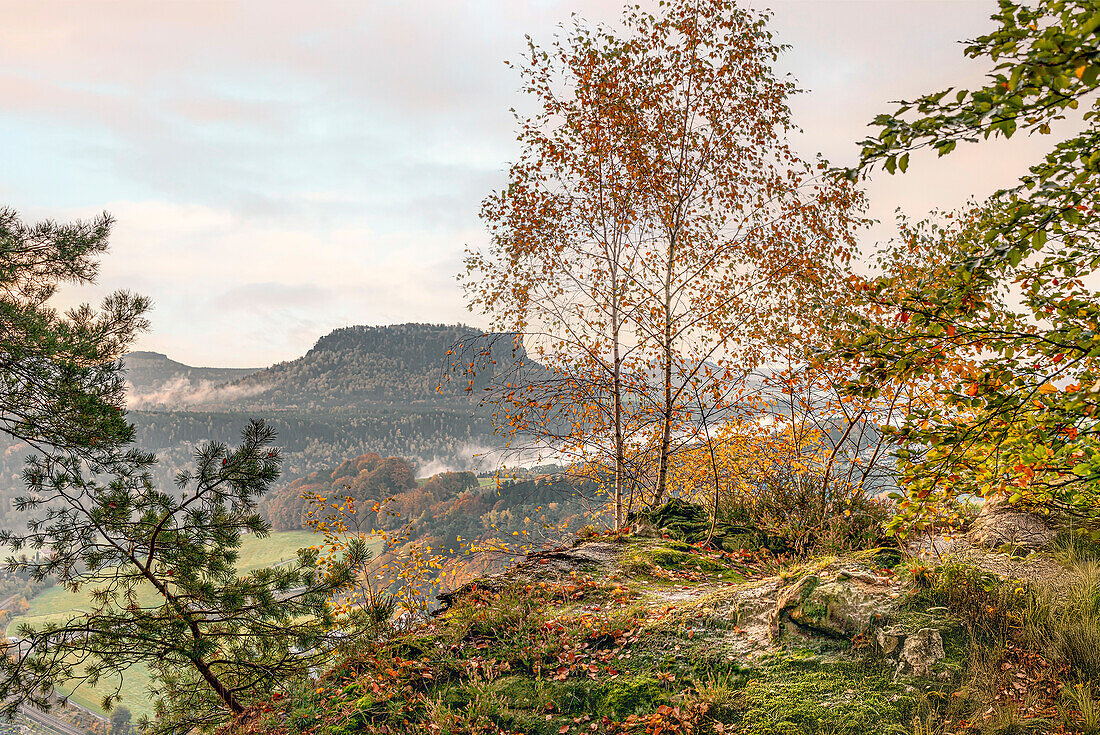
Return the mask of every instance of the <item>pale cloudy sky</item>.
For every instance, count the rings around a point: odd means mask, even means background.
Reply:
[[[119,221],[96,289],[67,289],[62,300],[94,299],[115,288],[130,288],[154,299],[153,328],[138,344],[191,364],[247,367],[295,358],[331,329],[350,324],[472,321],[455,281],[465,246],[485,242],[477,216],[480,201],[497,184],[516,153],[510,108],[520,104],[517,75],[501,62],[518,56],[526,34],[545,41],[573,11],[592,21],[614,20],[621,4],[607,0],[360,0],[356,2],[103,1],[35,2],[0,0],[0,204],[16,208],[26,219],[87,217],[108,209]],[[977,79],[984,69],[964,59],[959,41],[989,29],[994,0],[752,0],[751,6],[774,8],[773,30],[791,49],[781,64],[808,92],[792,101],[804,154],[823,153],[835,163],[852,163],[867,122],[894,99]],[[891,221],[896,206],[918,216],[932,207],[951,207],[1011,183],[1050,142],[1024,140],[978,146],[942,160],[915,158],[906,177],[877,176],[868,186],[873,215]]]

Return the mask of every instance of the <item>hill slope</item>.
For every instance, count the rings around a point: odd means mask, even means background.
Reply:
[[[406,457],[420,464],[423,475],[444,469],[473,469],[480,463],[473,456],[494,445],[487,413],[465,392],[466,379],[446,380],[452,358],[446,353],[456,342],[481,333],[462,325],[404,324],[378,327],[356,326],[339,329],[323,337],[302,357],[258,370],[222,370],[192,368],[150,353],[135,353],[132,369],[136,385],[162,386],[154,401],[149,396],[129,414],[138,429],[138,443],[160,456],[162,481],[189,463],[194,447],[204,441],[232,442],[250,417],[263,417],[275,425],[285,457],[284,474],[294,476],[333,466],[348,457],[373,452],[386,456]],[[512,363],[510,340],[503,338],[499,356],[493,351],[502,369]],[[168,376],[190,383],[164,386],[155,382]]]
[[[302,357],[255,372],[232,383],[227,389],[239,391],[242,396],[222,403],[253,408],[294,409],[306,408],[355,409],[365,407],[470,405],[464,394],[466,380],[448,381],[453,358],[447,353],[456,343],[482,333],[462,325],[410,324],[379,327],[356,326],[339,329],[319,339],[313,348]],[[500,354],[501,365],[511,362],[511,354]]]
[[[738,547],[737,537],[724,536],[716,549],[671,538],[677,530],[642,525],[634,535],[606,535],[532,555],[504,575],[478,580],[442,597],[445,608],[420,626],[378,631],[356,643],[327,673],[257,706],[222,733],[236,735],[300,735],[449,733],[453,735],[649,735],[737,733],[741,735],[1009,735],[1013,733],[1095,733],[1095,640],[1099,594],[1095,583],[1095,560],[1055,564],[1063,586],[1057,589],[1011,579],[1025,562],[1001,554],[1016,570],[1003,577],[953,559],[934,567],[902,563],[898,549],[870,549],[833,556],[788,559],[783,568],[763,549]]]

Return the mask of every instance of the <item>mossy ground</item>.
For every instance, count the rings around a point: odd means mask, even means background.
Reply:
[[[739,733],[755,735],[813,735],[829,733],[906,733],[921,700],[920,694],[906,692],[904,686],[893,681],[886,669],[873,663],[843,658],[826,660],[816,655],[801,655],[797,652],[763,665],[754,671],[742,689],[731,714]]]
[[[884,664],[838,644],[832,653],[782,650],[752,662],[732,653],[726,642],[738,634],[735,592],[762,576],[760,563],[746,554],[706,551],[675,540],[622,540],[617,562],[592,574],[579,567],[571,574],[543,580],[535,572],[463,591],[447,610],[421,629],[359,644],[317,685],[287,693],[251,714],[249,731],[343,735],[353,733],[525,733],[546,735],[572,733],[847,733],[863,735],[906,732],[925,696],[893,681]]]
[[[318,680],[289,687],[233,725],[238,732],[302,735],[437,733],[460,735],[623,733],[778,735],[1100,735],[1100,632],[1100,552],[1065,568],[1074,592],[1041,590],[951,561],[930,569],[893,551],[876,549],[798,560],[779,567],[771,554],[707,549],[679,538],[591,538],[585,545],[531,560],[503,577],[467,586],[450,597],[447,609],[414,631],[374,630],[348,646],[340,663]],[[780,593],[810,574],[835,579],[843,574],[887,576],[883,594],[902,596],[879,625],[911,633],[931,628],[939,632],[946,655],[925,679],[898,677],[898,661],[886,658],[869,633],[846,638],[784,636],[778,644],[769,637],[768,613]]]
[[[622,563],[624,571],[633,576],[669,580],[675,578],[680,579],[699,580],[709,576],[723,581],[744,582],[751,570],[743,563],[738,563],[736,555],[704,554],[697,548],[676,540],[649,543],[635,542],[624,555]]]

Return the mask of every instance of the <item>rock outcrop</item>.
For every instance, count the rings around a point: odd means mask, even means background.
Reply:
[[[831,580],[824,572],[805,575],[779,594],[771,619],[771,636],[774,641],[787,634],[848,640],[858,635],[865,635],[875,643],[895,670],[894,679],[910,677],[925,678],[936,676],[935,665],[946,657],[941,634],[934,628],[907,630],[899,625],[883,627],[882,623],[896,611],[896,590],[891,581],[857,569],[838,571]]]
[[[966,536],[970,544],[988,550],[998,550],[1008,548],[1014,551],[1026,553],[1046,548],[1055,538],[1057,534],[1056,524],[1052,523],[1049,519],[1013,505],[1000,498],[994,498],[986,501]]]
[[[934,675],[934,666],[946,657],[940,632],[933,628],[924,628],[914,631],[906,631],[898,625],[879,629],[875,633],[875,641],[886,659],[896,663],[895,679],[906,677],[928,678]]]
[[[841,570],[831,580],[822,573],[805,575],[779,595],[773,614],[771,630],[772,637],[777,639],[785,632],[821,635],[846,639],[865,632],[894,607],[896,594],[889,580],[878,578],[871,574],[854,570]]]
[[[909,676],[926,678],[933,674],[933,666],[945,657],[945,652],[940,631],[930,628],[923,628],[905,637],[898,658],[898,667],[894,677]]]

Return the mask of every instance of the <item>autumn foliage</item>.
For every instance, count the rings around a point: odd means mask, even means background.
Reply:
[[[308,498],[315,495],[330,496],[350,496],[358,503],[369,507],[372,503],[416,489],[415,467],[407,460],[397,457],[384,458],[375,453],[369,453],[342,462],[331,471],[317,471],[296,479],[265,497],[262,506],[275,530],[291,530],[305,528],[307,515],[311,508]],[[416,500],[409,498],[410,504]]]
[[[705,439],[702,419],[765,408],[745,403],[748,378],[782,350],[806,355],[844,292],[844,271],[860,221],[861,196],[849,183],[824,175],[824,163],[803,160],[786,140],[793,126],[787,102],[795,87],[771,71],[780,50],[766,27],[767,17],[714,0],[700,3],[681,1],[664,3],[658,13],[627,7],[615,29],[573,24],[546,49],[532,44],[518,68],[537,113],[518,119],[522,155],[510,170],[507,185],[484,200],[482,215],[492,238],[488,248],[469,252],[464,279],[471,309],[484,313],[498,331],[516,334],[546,370],[505,377],[491,386],[486,398],[497,408],[497,427],[515,450],[562,461],[608,489],[614,523],[621,526],[631,504],[657,504],[673,492],[668,475],[676,452]]]
[[[1100,305],[1096,299],[1098,180],[1100,176],[1097,42],[1100,19],[1095,2],[1054,0],[1026,3],[1000,2],[991,31],[967,43],[965,55],[987,65],[987,74],[978,86],[927,93],[875,118],[876,135],[862,141],[861,172],[880,164],[890,173],[907,171],[911,153],[927,147],[944,156],[964,144],[1018,133],[1050,135],[1065,117],[1080,115],[1081,125],[1052,140],[1049,151],[1012,187],[1003,189],[981,205],[929,224],[911,237],[927,259],[941,254],[939,271],[902,285],[890,274],[867,285],[877,301],[893,310],[896,320],[876,325],[848,346],[847,353],[862,363],[858,391],[871,396],[883,385],[942,378],[944,402],[911,413],[899,430],[904,491],[897,528],[918,531],[954,514],[967,497],[998,498],[1088,529],[1100,538],[1100,448],[1096,441],[1100,368],[1097,364]]]

